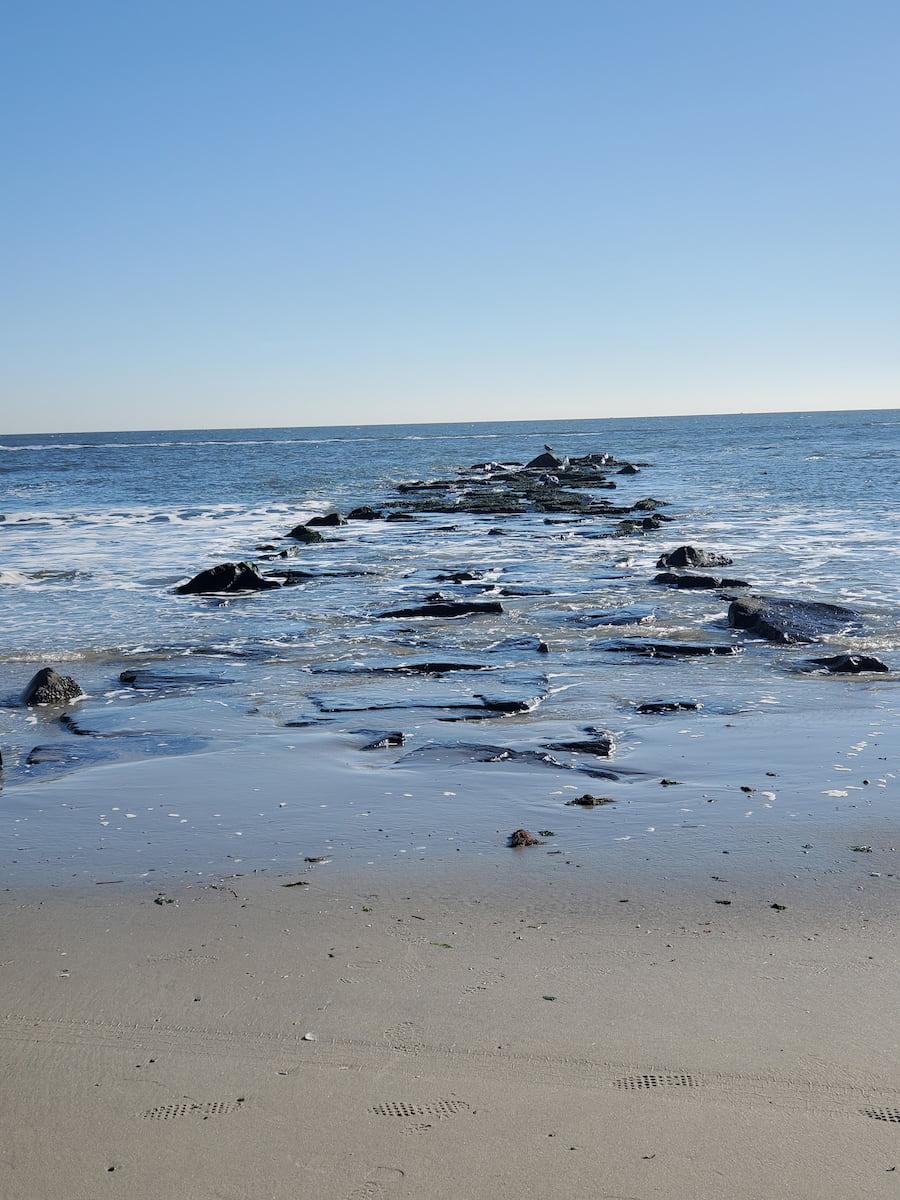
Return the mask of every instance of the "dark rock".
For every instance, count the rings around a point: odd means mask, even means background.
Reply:
[[[624,638],[606,640],[594,644],[594,648],[608,652],[631,653],[641,656],[663,658],[698,657],[711,655],[728,656],[742,653],[742,647],[734,644],[707,644],[671,641],[651,641],[637,638],[633,639]]]
[[[83,696],[84,692],[75,680],[71,677],[59,675],[53,668],[45,667],[38,671],[29,682],[22,695],[22,703],[27,706],[66,704]]]
[[[539,695],[525,699],[479,694],[476,698],[482,701],[484,707],[493,712],[507,714],[523,713],[533,711],[540,703],[543,697]]]
[[[464,571],[449,573],[442,573],[434,576],[435,581],[442,582],[452,582],[457,584],[465,582],[479,581],[484,578],[483,573],[479,572]]]
[[[203,571],[184,584],[174,590],[179,594],[216,593],[278,588],[282,586],[278,582],[262,577],[254,564],[247,562],[228,562]]]
[[[539,765],[558,770],[573,771],[595,778],[618,780],[621,776],[612,770],[564,763],[549,752],[538,750],[521,750],[493,745],[462,743],[457,743],[445,745],[435,744],[421,747],[408,753],[399,760],[400,765],[407,766],[423,763],[430,765],[447,766],[464,763],[493,763]]]
[[[368,505],[362,505],[352,510],[347,516],[347,520],[379,520],[383,519],[384,514]]]
[[[536,457],[526,464],[526,469],[555,470],[562,466],[563,460],[559,458],[554,454],[550,452],[546,452]]]
[[[887,672],[891,669],[878,658],[866,655],[841,654],[833,656],[814,658],[809,661],[818,666],[824,666],[829,672],[838,673],[854,674],[872,672]]]
[[[623,475],[634,475],[641,472],[639,468],[629,463],[626,463],[619,469],[617,473]]]
[[[654,582],[682,589],[713,589],[743,587],[751,586],[747,581],[723,577],[666,571],[654,576]]]
[[[706,568],[732,565],[733,561],[730,557],[702,550],[686,544],[662,555],[657,562],[657,568],[674,567],[691,567]]]
[[[785,644],[793,644],[815,641],[826,635],[842,634],[860,629],[859,615],[846,607],[824,603],[765,597],[747,597],[731,601],[728,612],[728,621],[732,627],[746,630],[764,639]]]
[[[549,645],[535,635],[515,635],[504,639],[487,647],[491,652],[514,651],[531,651],[539,653],[550,653]]]
[[[646,702],[636,705],[634,711],[640,714],[656,714],[686,711],[699,711],[704,707],[700,702],[675,700],[676,701],[660,701]]]
[[[280,569],[274,572],[281,581],[281,586],[293,586],[305,583],[311,580],[322,580],[332,578],[354,578],[374,574],[374,572],[361,570],[329,571],[311,572],[298,569],[288,569],[284,570]]]
[[[390,522],[411,522],[417,519],[416,515],[410,512],[398,511],[393,511],[387,514],[386,520]]]
[[[340,513],[335,510],[326,514],[317,516],[312,518],[306,522],[306,526],[324,526],[331,527],[340,526],[346,524],[346,519],[342,517]]]
[[[293,539],[307,544],[320,543],[326,541],[321,533],[305,524],[297,524],[286,536]]]
[[[376,615],[380,618],[437,617],[453,617],[465,615],[477,615],[500,614],[505,611],[499,602],[461,602],[436,602],[409,608],[387,611]]]
[[[589,740],[582,740],[548,743],[547,748],[554,751],[589,754],[597,757],[608,758],[613,754],[615,747],[613,738],[611,734],[603,734],[602,736]]]
[[[148,669],[126,669],[120,673],[119,681],[141,691],[168,692],[188,688],[219,686],[231,683],[235,681],[225,677],[198,674],[158,672]]]
[[[368,751],[404,745],[406,740],[404,733],[400,731],[354,730],[355,734],[367,736],[373,739],[360,748],[364,751]]]
[[[110,738],[122,739],[127,738],[146,738],[150,736],[147,731],[136,729],[121,730],[117,728],[107,729],[96,728],[96,726],[103,723],[105,717],[108,723],[112,719],[106,712],[95,717],[92,723],[95,727],[91,728],[78,721],[71,714],[67,713],[60,716],[60,724],[75,736],[99,739]]]
[[[635,502],[633,509],[640,511],[653,511],[658,508],[667,506],[668,502],[659,500],[652,497],[646,497]]]
[[[508,531],[498,527],[494,527],[488,530],[488,535],[493,536],[506,536]]]
[[[584,795],[573,799],[566,802],[566,806],[578,806],[586,808],[593,808],[615,803],[614,799],[610,797],[595,797],[589,794]]]
[[[466,663],[428,660],[424,661],[385,665],[360,665],[324,664],[311,668],[312,674],[345,674],[378,676],[383,675],[434,675],[439,676],[452,672],[476,672],[497,670],[495,666],[478,663]]]
[[[520,597],[546,595],[554,595],[553,590],[549,588],[539,588],[535,587],[531,588],[510,586],[496,589],[494,593],[504,597]]]
[[[61,744],[57,745],[43,745],[35,746],[28,754],[25,759],[25,766],[40,766],[73,767],[83,766],[109,759],[111,755],[82,748],[75,750]]]
[[[608,613],[583,614],[572,618],[575,622],[600,626],[616,626],[646,623],[655,619],[656,611],[648,606],[635,606],[612,611]]]

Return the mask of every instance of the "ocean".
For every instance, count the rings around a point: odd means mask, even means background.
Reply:
[[[296,869],[310,857],[369,863],[459,855],[502,864],[511,830],[542,831],[545,851],[600,868],[611,855],[639,855],[646,869],[677,869],[723,843],[752,855],[775,842],[794,851],[811,826],[843,844],[889,834],[896,821],[900,656],[900,411],[669,418],[0,436],[0,751],[3,756],[0,861],[9,878],[132,876]],[[460,511],[441,489],[397,490],[403,483],[452,480],[477,463],[528,463],[549,445],[561,460],[606,453],[638,470],[604,475],[616,487],[578,494],[625,510],[650,499],[663,519],[637,527],[601,511]],[[858,619],[812,644],[780,645],[729,627],[729,597],[742,592],[848,606]],[[732,559],[717,572],[748,586],[685,590],[654,582],[661,554],[689,544]],[[175,589],[208,567],[249,560],[279,588],[186,596]],[[20,698],[33,673],[46,664],[75,679],[86,695],[63,710],[25,707]],[[325,540],[308,546],[285,537],[295,525],[367,504],[383,517],[319,527]],[[839,653],[875,655],[890,671],[831,674],[810,659]],[[461,616],[392,616],[440,595],[442,602],[492,605]],[[634,651],[646,640],[726,649],[730,652],[651,658]],[[592,808],[568,802],[586,795],[612,802]]]

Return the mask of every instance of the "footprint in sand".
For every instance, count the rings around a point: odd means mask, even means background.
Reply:
[[[368,1178],[350,1193],[346,1200],[379,1200],[383,1197],[389,1196],[402,1181],[405,1175],[404,1171],[398,1168],[376,1167],[369,1174]]]

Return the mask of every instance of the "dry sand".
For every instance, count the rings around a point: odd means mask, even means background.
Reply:
[[[0,1043],[5,1094],[0,1135],[0,1195],[5,1199],[241,1200],[578,1197],[606,1200],[896,1197],[900,1192],[900,1123],[895,882],[869,905],[851,879],[789,896],[748,875],[738,887],[704,877],[669,891],[571,872],[564,882],[548,873],[546,850],[507,851],[510,865],[436,864],[348,877],[337,864],[319,864],[295,876],[263,875],[169,887],[157,903],[157,887],[114,882],[3,893],[0,968],[4,999]]]

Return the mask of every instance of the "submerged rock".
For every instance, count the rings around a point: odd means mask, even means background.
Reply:
[[[652,641],[644,639],[623,639],[609,639],[594,644],[594,648],[608,652],[631,653],[646,657],[672,658],[685,657],[699,657],[711,655],[728,656],[740,654],[743,648],[734,644],[705,644],[689,642],[665,641]]]
[[[579,623],[614,627],[635,624],[642,624],[654,621],[657,612],[649,606],[635,606],[614,610],[607,613],[592,613],[576,615],[572,620]]]
[[[547,748],[554,751],[566,751],[574,753],[583,753],[598,757],[608,758],[614,753],[615,745],[612,734],[603,732],[588,740],[578,740],[548,743]]]
[[[746,630],[764,639],[785,644],[793,644],[815,641],[824,636],[859,630],[861,622],[858,614],[849,608],[827,603],[755,596],[732,600],[728,612],[728,621],[732,627]]]
[[[181,594],[214,593],[269,589],[281,587],[278,582],[263,577],[256,566],[249,562],[225,563],[201,572],[186,583],[175,588],[176,593]]]
[[[824,667],[830,672],[852,674],[875,672],[889,672],[890,668],[881,660],[873,656],[849,654],[840,654],[834,656],[814,658],[809,661],[813,664]]]
[[[406,617],[453,617],[467,615],[501,614],[505,611],[499,602],[468,602],[464,601],[448,602],[434,602],[408,608],[387,611],[377,614],[378,618]]]
[[[658,574],[654,577],[654,582],[682,589],[712,589],[746,587],[750,586],[749,582],[743,580],[699,574],[666,571]]]
[[[126,669],[119,674],[119,681],[138,690],[156,692],[177,690],[187,688],[218,686],[233,683],[233,679],[210,675],[160,672],[148,669]]]
[[[365,736],[372,739],[360,748],[364,751],[369,751],[405,745],[406,739],[405,734],[401,731],[384,731],[360,729],[352,731],[358,735]]]
[[[66,704],[83,696],[84,692],[78,683],[72,677],[59,675],[53,668],[44,667],[33,676],[22,695],[22,703],[27,706]]]
[[[641,703],[635,706],[634,712],[644,715],[688,711],[700,711],[703,707],[702,703],[696,701],[670,700],[668,701],[653,701]]]
[[[312,674],[342,674],[378,676],[383,675],[434,675],[439,676],[453,672],[477,672],[498,670],[496,666],[479,663],[472,663],[429,660],[386,665],[378,664],[371,665],[361,664],[324,664],[315,666],[310,669]]]

